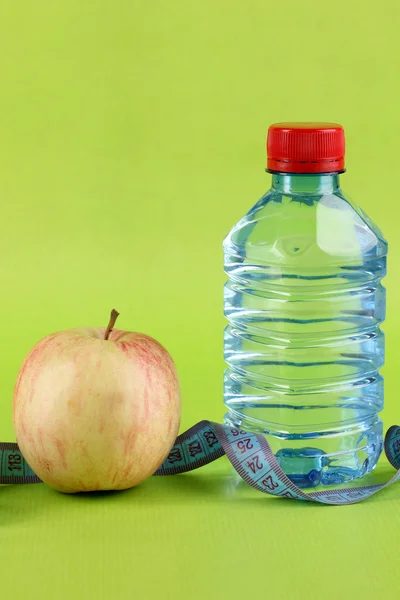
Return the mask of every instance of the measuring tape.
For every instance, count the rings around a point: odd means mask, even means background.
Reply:
[[[167,458],[154,475],[159,476],[173,475],[190,471],[210,463],[226,454],[238,474],[250,485],[261,492],[283,497],[332,505],[344,505],[357,503],[388,487],[400,478],[400,426],[391,426],[385,436],[384,449],[387,458],[397,472],[386,483],[353,488],[305,493],[292,482],[280,467],[266,439],[261,435],[207,421],[201,421],[178,437]],[[0,443],[0,484],[42,483],[30,468],[16,443]]]

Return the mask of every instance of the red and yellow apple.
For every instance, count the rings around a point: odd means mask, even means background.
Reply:
[[[101,490],[120,490],[135,486],[154,473],[168,455],[178,433],[181,412],[179,383],[174,363],[168,351],[154,339],[144,334],[113,329],[118,312],[112,311],[109,327],[75,328],[49,335],[38,342],[24,360],[15,386],[13,408],[13,418],[17,441],[24,457],[34,472],[46,483],[57,490],[68,493]]]

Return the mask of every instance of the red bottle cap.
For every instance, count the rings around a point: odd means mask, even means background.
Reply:
[[[267,170],[273,172],[296,173],[321,173],[344,172],[345,139],[343,126],[333,123],[324,123],[300,122],[298,123],[279,123],[269,126],[267,141]]]

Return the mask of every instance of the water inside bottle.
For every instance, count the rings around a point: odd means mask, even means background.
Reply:
[[[225,331],[225,359],[228,365],[225,375],[224,399],[227,410],[225,423],[265,434],[282,468],[299,487],[341,483],[366,474],[374,468],[382,449],[382,424],[379,414],[383,406],[383,379],[379,373],[384,361],[384,336],[379,326],[385,318],[385,290],[380,281],[386,272],[387,245],[380,231],[360,209],[345,198],[340,188],[338,175],[275,175],[271,189],[235,226],[224,241],[225,268],[228,278],[225,288],[225,315],[228,321]]]

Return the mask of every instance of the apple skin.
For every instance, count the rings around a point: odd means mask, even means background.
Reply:
[[[66,493],[127,489],[137,485],[154,473],[166,458],[175,441],[180,426],[181,404],[178,378],[174,362],[165,348],[154,339],[144,334],[113,329],[108,339],[104,339],[106,328],[76,328],[52,334],[40,340],[26,357],[19,372],[14,391],[13,418],[17,442],[27,463],[40,479],[57,490]]]

